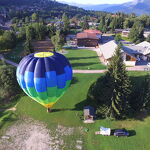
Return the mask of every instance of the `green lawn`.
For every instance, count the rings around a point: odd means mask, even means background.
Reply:
[[[13,61],[14,62],[19,63],[22,58],[21,53],[23,52],[24,48],[23,47],[23,43],[18,43],[16,47],[9,52],[8,52],[5,54],[4,55],[5,58]]]
[[[19,101],[17,105],[17,110],[16,114],[22,117],[31,117],[35,119],[35,120],[39,120],[46,123],[48,128],[52,130],[55,129],[56,125],[59,124],[64,126],[73,127],[85,127],[89,129],[89,132],[85,133],[81,135],[84,139],[84,149],[87,150],[149,150],[150,144],[149,140],[150,138],[150,117],[144,118],[119,121],[102,120],[98,120],[93,124],[83,124],[80,117],[83,113],[83,107],[89,103],[86,100],[86,95],[90,85],[101,75],[97,74],[75,74],[73,82],[71,86],[66,93],[55,105],[52,113],[46,113],[46,109],[26,96],[23,96]],[[95,131],[98,131],[100,126],[109,127],[113,129],[120,128],[125,128],[129,130],[131,134],[129,138],[123,137],[118,138],[113,136],[107,137],[99,135],[94,135]],[[130,72],[129,75],[132,76],[132,80],[137,81],[135,82],[140,82],[143,77],[147,73],[143,72]],[[68,143],[76,139],[74,138],[80,135],[77,131],[72,137],[67,139],[67,143]],[[6,125],[8,121],[9,123],[9,120],[6,121]]]
[[[71,50],[67,50],[68,52],[69,53],[64,55],[69,59],[69,60],[73,68],[74,69],[93,70],[93,69],[97,70],[102,69],[106,69],[106,66],[100,63],[99,59],[96,53],[96,52],[90,50],[80,49],[73,49]]]

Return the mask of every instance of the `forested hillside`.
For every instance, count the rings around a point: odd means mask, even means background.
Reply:
[[[63,13],[65,13],[69,16],[72,17],[76,15],[83,16],[87,15],[94,16],[99,16],[103,14],[107,14],[104,12],[100,12],[85,10],[81,8],[60,3],[53,0],[1,0],[0,2],[0,6],[1,8],[5,8],[8,13],[9,11],[9,13],[11,17],[15,17],[17,14],[17,18],[21,13],[21,15],[26,14],[24,15],[31,14],[34,12],[38,12],[37,13],[42,15],[43,16],[58,16],[56,17],[62,16]]]

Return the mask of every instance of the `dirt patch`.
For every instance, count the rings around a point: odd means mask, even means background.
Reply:
[[[62,150],[66,148],[70,143],[64,140],[65,139],[70,137],[68,136],[73,136],[74,132],[75,132],[75,128],[71,128],[65,127],[58,125],[55,131],[53,131],[53,132],[46,128],[46,127],[43,123],[36,121],[35,121],[31,119],[27,119],[29,120],[19,121],[8,129],[5,134],[5,135],[0,138],[0,150]],[[79,144],[77,141],[78,145],[78,146],[73,145],[71,146],[72,148],[70,149],[82,149],[82,142],[81,140]],[[77,139],[74,139],[75,143]]]

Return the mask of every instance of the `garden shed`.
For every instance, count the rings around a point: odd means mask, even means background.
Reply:
[[[95,111],[95,109],[93,107],[89,106],[85,106],[84,109],[84,123],[94,123]]]

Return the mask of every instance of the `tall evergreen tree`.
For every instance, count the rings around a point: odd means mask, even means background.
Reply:
[[[123,118],[126,114],[126,110],[128,106],[128,98],[131,92],[130,88],[131,86],[131,84],[129,78],[127,74],[125,65],[122,58],[121,51],[121,46],[118,46],[115,53],[110,62],[110,64],[108,68],[107,77],[111,79],[111,85],[113,89],[112,95],[111,98],[111,104],[109,110],[109,114],[108,112],[109,117],[118,119]]]
[[[129,34],[129,38],[133,41],[131,42],[142,42],[144,39],[144,34],[143,36],[144,32],[144,29],[143,24],[142,24],[138,21],[136,21],[133,26]]]
[[[65,13],[64,13],[62,17],[62,20],[64,24],[63,31],[66,35],[69,31],[70,29],[70,24],[69,19]]]
[[[61,35],[59,30],[57,30],[56,33],[56,35],[52,36],[51,39],[52,43],[54,46],[54,51],[61,50],[64,44],[64,39],[62,35]]]
[[[82,29],[84,30],[89,29],[88,18],[89,17],[85,17],[83,22],[82,25]]]

